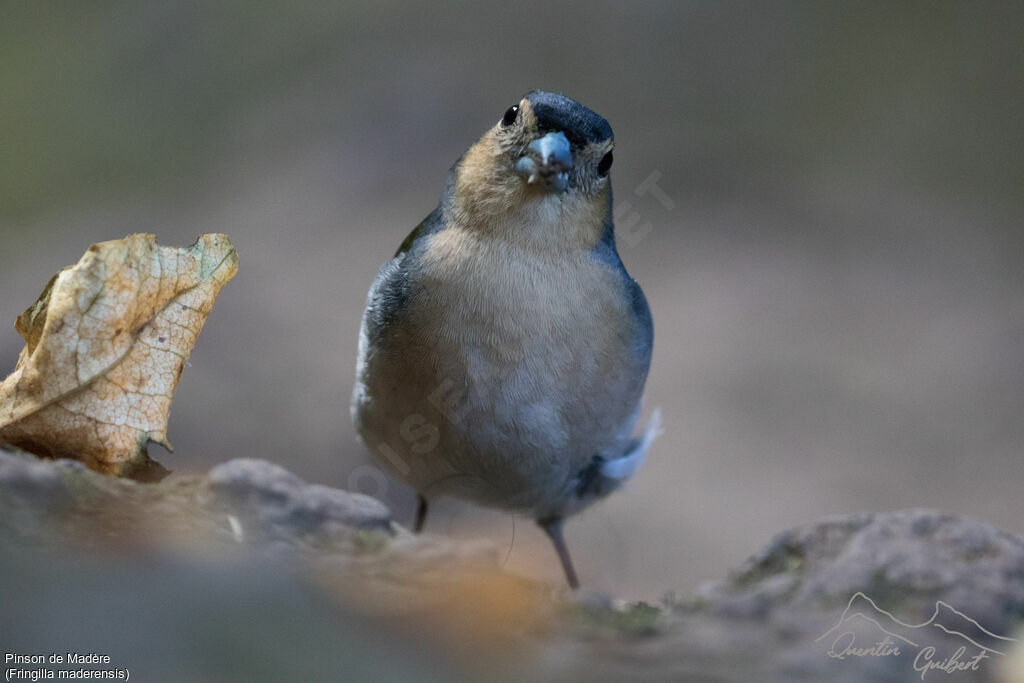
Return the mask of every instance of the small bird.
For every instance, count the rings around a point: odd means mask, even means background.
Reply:
[[[580,586],[562,532],[563,520],[616,489],[638,469],[659,430],[657,411],[639,437],[632,436],[651,359],[653,326],[646,297],[624,267],[615,245],[610,177],[614,141],[611,127],[601,116],[566,96],[531,90],[452,165],[438,205],[408,236],[392,259],[383,264],[370,289],[361,325],[352,412],[358,434],[384,467],[418,491],[417,532],[423,528],[430,500],[449,495],[533,516],[553,543],[571,588]]]

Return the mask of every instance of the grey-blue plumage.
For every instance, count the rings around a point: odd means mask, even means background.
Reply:
[[[615,247],[610,180],[612,133],[607,123],[594,112],[563,96],[532,91],[465,153],[451,170],[439,205],[407,238],[393,258],[382,266],[369,292],[361,330],[352,412],[359,434],[384,466],[418,490],[424,514],[427,500],[448,494],[533,515],[552,536],[571,584],[577,583],[561,535],[561,520],[619,487],[638,468],[658,429],[656,415],[639,438],[632,435],[651,358],[653,331],[650,312],[642,290],[626,271]]]

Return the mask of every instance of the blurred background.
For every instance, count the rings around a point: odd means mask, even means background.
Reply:
[[[151,231],[164,245],[190,245],[201,232],[228,232],[241,254],[240,274],[222,292],[177,389],[168,432],[176,452],[150,454],[176,473],[201,472],[233,456],[271,459],[309,480],[378,495],[406,522],[412,518],[413,493],[374,469],[354,435],[348,412],[360,313],[376,269],[435,204],[450,164],[531,87],[563,92],[606,116],[616,132],[615,188],[622,260],[648,293],[657,333],[645,408],[661,407],[666,430],[627,489],[573,521],[566,530],[585,583],[621,597],[654,599],[722,576],[779,530],[831,514],[923,506],[972,515],[1024,533],[1024,79],[1024,6],[1018,3],[508,3],[496,5],[317,2],[2,3],[0,22],[0,373],[12,370],[23,343],[12,324],[59,268],[74,263],[91,243]],[[437,509],[429,530],[503,543],[510,568],[557,582],[561,572],[544,536],[527,520],[451,502]]]

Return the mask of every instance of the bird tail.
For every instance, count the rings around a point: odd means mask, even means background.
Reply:
[[[604,461],[599,468],[600,474],[604,477],[622,482],[631,477],[642,464],[650,447],[656,438],[662,434],[660,407],[656,408],[649,419],[643,433],[631,441],[624,455],[618,458]]]

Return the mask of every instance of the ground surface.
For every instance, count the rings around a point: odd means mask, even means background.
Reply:
[[[627,603],[587,589],[577,594],[502,570],[503,550],[490,542],[467,543],[436,535],[414,536],[393,522],[388,508],[374,498],[308,483],[267,461],[240,459],[221,464],[202,476],[171,477],[156,485],[99,476],[69,461],[50,462],[0,450],[0,583],[4,588],[0,648],[12,654],[95,653],[111,657],[110,664],[15,664],[24,669],[110,668],[129,671],[134,680],[478,680],[915,681],[929,661],[962,671],[924,671],[926,680],[1019,682],[1024,674],[1019,630],[1024,622],[1024,540],[985,523],[926,509],[837,517],[779,534],[723,580],[707,583],[693,594],[670,593],[659,604]]]

